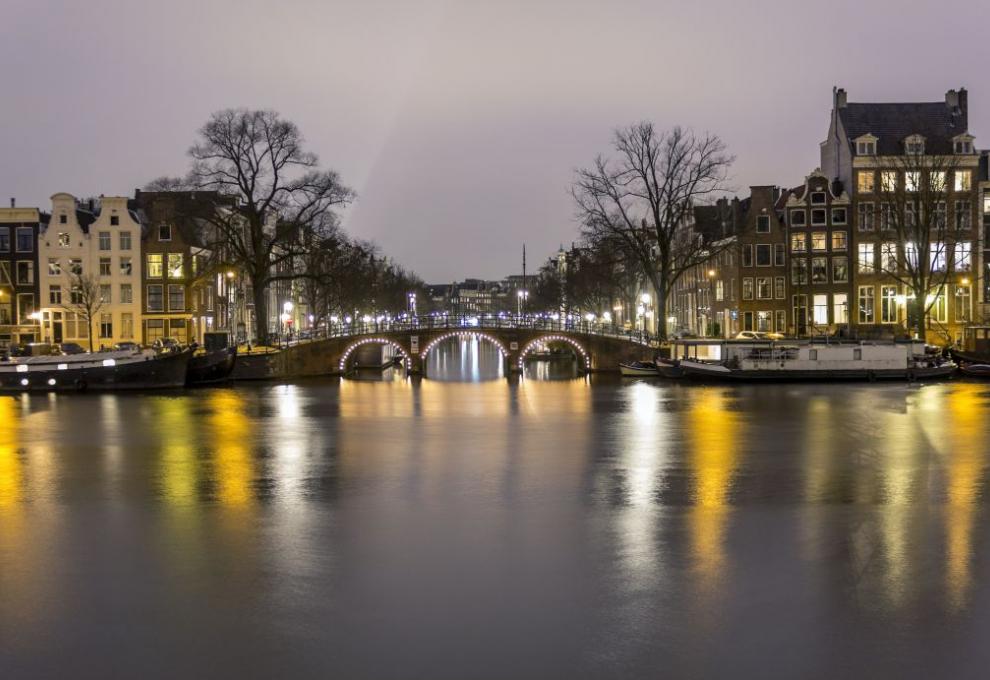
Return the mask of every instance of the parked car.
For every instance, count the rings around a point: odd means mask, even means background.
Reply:
[[[85,353],[87,351],[82,346],[76,343],[64,342],[59,345],[60,352],[65,355],[72,355]]]
[[[137,343],[128,341],[123,342],[115,343],[112,348],[115,351],[136,351],[140,349],[140,347]]]
[[[786,337],[782,334],[773,332],[743,331],[735,335],[735,339],[740,340],[773,341],[782,340]]]

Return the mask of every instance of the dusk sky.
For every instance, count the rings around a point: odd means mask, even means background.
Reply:
[[[990,3],[980,0],[917,3],[838,0],[829,3],[711,1],[707,2],[550,2],[177,0],[156,2],[5,0],[0,18],[0,53],[4,94],[0,133],[0,195],[48,210],[51,193],[132,195],[134,188],[159,175],[182,175],[188,167],[187,149],[212,110],[229,107],[273,108],[299,125],[311,149],[360,194],[345,218],[345,227],[356,236],[375,240],[390,255],[432,284],[467,277],[499,278],[519,270],[522,242],[526,242],[531,272],[553,249],[578,237],[568,187],[574,169],[608,148],[612,128],[647,118],[664,128],[679,124],[720,134],[737,157],[732,183],[742,191],[750,184],[798,184],[818,163],[818,144],[826,134],[833,84],[847,88],[850,101],[941,101],[947,88],[969,88],[970,130],[984,147],[990,99],[985,73],[990,51]]]

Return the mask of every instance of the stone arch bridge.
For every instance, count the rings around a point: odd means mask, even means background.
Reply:
[[[607,332],[589,326],[563,327],[558,324],[542,326],[510,327],[505,326],[485,327],[390,327],[379,330],[372,329],[300,342],[266,357],[268,376],[291,377],[346,374],[353,365],[352,356],[357,349],[367,344],[390,345],[402,358],[403,364],[410,373],[423,375],[428,354],[439,342],[456,337],[472,337],[492,343],[501,353],[506,375],[521,371],[524,358],[545,342],[571,347],[582,371],[617,371],[619,363],[652,357],[654,350],[640,336],[616,332]]]

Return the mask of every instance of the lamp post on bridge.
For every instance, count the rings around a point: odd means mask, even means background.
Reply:
[[[525,302],[528,298],[529,293],[526,289],[521,289],[517,291],[517,320],[521,320],[522,314],[525,306]]]

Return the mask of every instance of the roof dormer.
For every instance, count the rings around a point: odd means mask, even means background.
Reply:
[[[954,154],[961,155],[970,155],[974,153],[974,137],[967,133],[963,133],[952,138],[953,148]]]
[[[856,152],[856,156],[875,156],[877,151],[877,144],[878,138],[870,133],[862,135],[854,140]]]
[[[919,156],[925,154],[925,137],[918,134],[912,134],[905,138],[904,143],[904,151],[906,155]]]

